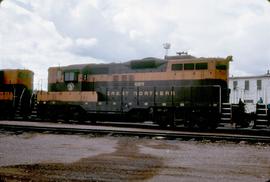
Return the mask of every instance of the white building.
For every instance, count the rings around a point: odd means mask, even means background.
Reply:
[[[260,100],[262,100],[264,104],[270,104],[270,71],[268,71],[267,74],[262,75],[258,76],[253,76],[233,77],[233,76],[229,78],[229,87],[231,91],[230,96],[230,103],[238,103],[240,98],[246,105],[246,108],[248,112],[254,112],[256,107],[256,103]]]

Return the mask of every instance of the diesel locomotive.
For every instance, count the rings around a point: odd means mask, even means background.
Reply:
[[[133,122],[152,121],[163,127],[183,124],[187,127],[214,128],[218,125],[221,116],[222,104],[229,101],[228,76],[229,64],[232,59],[232,55],[225,58],[197,58],[190,55],[177,55],[175,56],[166,56],[162,59],[152,57],[120,63],[98,64],[85,64],[54,67],[49,68],[48,73],[48,91],[40,91],[36,93],[36,105],[38,117],[46,119],[58,119],[95,122],[98,121],[120,121]]]
[[[0,70],[0,118],[14,118],[16,115],[24,117],[28,117],[31,112],[31,98],[33,95],[33,72],[29,70],[15,70],[9,69],[11,70]]]

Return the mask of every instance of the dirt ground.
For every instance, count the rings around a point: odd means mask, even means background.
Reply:
[[[0,132],[0,181],[12,181],[16,182],[23,181],[91,181],[168,181],[243,181],[266,181],[270,179],[270,145],[263,144],[259,143],[255,144],[248,144],[244,142],[238,143],[199,141],[160,140],[154,139],[143,139],[127,137],[98,137],[86,135],[71,135],[39,134],[29,133],[19,134]]]

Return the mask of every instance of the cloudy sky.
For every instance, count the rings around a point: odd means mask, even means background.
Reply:
[[[232,54],[235,61],[231,64],[230,75],[249,75],[264,74],[270,67],[270,3],[266,0],[144,0],[35,0],[4,0],[0,6],[0,69],[9,68],[26,68],[35,71],[35,88],[41,87],[41,81],[45,89],[48,67],[53,66],[97,62],[122,62],[132,59],[148,57],[163,57],[165,52],[162,45],[166,42],[171,43],[170,55],[174,55],[178,51],[187,51],[191,54],[198,57],[225,57]]]

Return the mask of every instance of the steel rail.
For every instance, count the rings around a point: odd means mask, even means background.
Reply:
[[[22,132],[43,132],[67,134],[89,134],[98,135],[121,136],[127,136],[147,137],[159,139],[180,140],[189,140],[193,139],[198,140],[204,140],[217,141],[222,140],[229,141],[233,141],[237,142],[244,141],[255,143],[257,142],[270,143],[270,136],[266,136],[244,135],[236,134],[216,133],[194,132],[179,131],[157,130],[136,129],[136,130],[129,128],[113,128],[109,127],[95,128],[94,127],[90,128],[84,128],[72,127],[72,125],[68,127],[59,125],[57,127],[53,126],[40,126],[22,125],[4,124],[0,123],[0,129],[4,130]]]
[[[103,121],[99,121],[95,123],[88,123],[86,122],[82,123],[62,121],[59,123],[76,125],[95,126],[107,126],[123,128],[128,128],[149,129],[155,129],[164,130],[177,131],[198,132],[211,132],[216,133],[237,134],[247,135],[262,136],[270,136],[270,127],[264,128],[252,128],[251,126],[244,128],[240,127],[224,126],[222,124],[216,128],[217,129],[209,130],[205,130],[198,128],[187,128],[181,125],[174,127],[168,127],[162,128],[156,124],[151,123],[139,123],[119,122]],[[36,120],[27,120],[27,122],[31,122],[35,123],[36,122],[40,122],[42,123],[44,121]],[[47,121],[46,122],[54,124],[58,122]],[[14,120],[17,121],[25,121],[23,120]],[[8,120],[12,123],[14,121]],[[223,123],[223,124],[227,124],[228,126],[228,123]]]

